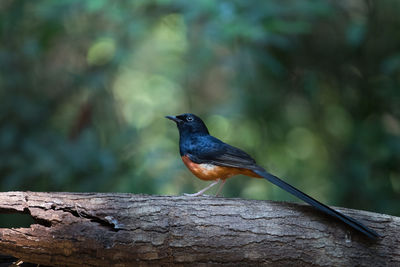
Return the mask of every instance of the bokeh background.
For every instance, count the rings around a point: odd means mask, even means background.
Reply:
[[[163,116],[191,112],[203,117],[213,135],[245,150],[271,172],[327,204],[400,215],[400,0],[319,1],[315,0],[226,1],[144,0],[123,1],[89,0],[84,1],[70,0],[1,0],[0,9],[0,190],[124,192],[169,195],[176,195],[201,189],[206,183],[195,178],[184,166],[178,154],[178,132],[175,125]],[[223,192],[224,197],[296,201],[290,195],[265,181],[243,177],[228,180]]]

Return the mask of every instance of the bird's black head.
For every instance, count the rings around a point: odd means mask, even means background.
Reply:
[[[202,120],[200,118],[193,114],[187,113],[175,116],[166,116],[166,118],[175,121],[179,130],[180,135],[193,134],[209,134],[208,130],[206,126]]]

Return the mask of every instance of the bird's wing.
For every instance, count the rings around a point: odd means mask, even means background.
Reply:
[[[216,138],[212,136],[207,136],[205,140],[202,140],[201,145],[196,147],[189,155],[192,161],[199,163],[205,163],[212,164],[220,166],[241,168],[250,169],[257,169],[262,167],[257,166],[255,161],[252,157],[242,150],[227,144]]]

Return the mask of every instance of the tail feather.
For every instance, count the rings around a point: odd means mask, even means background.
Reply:
[[[381,236],[373,230],[365,226],[361,223],[356,220],[341,213],[323,204],[287,183],[275,176],[263,170],[257,168],[252,171],[274,184],[297,197],[321,211],[326,213],[340,220],[371,238],[375,239],[376,238]]]

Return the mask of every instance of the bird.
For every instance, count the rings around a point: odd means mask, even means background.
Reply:
[[[189,113],[185,113],[177,116],[164,116],[175,122],[179,131],[179,148],[181,157],[183,162],[190,171],[198,178],[205,181],[213,181],[211,184],[198,192],[193,194],[184,194],[188,196],[201,196],[206,191],[220,182],[220,185],[216,195],[218,196],[227,178],[240,174],[256,178],[263,178],[309,204],[320,211],[340,220],[351,227],[372,239],[380,237],[378,233],[362,224],[362,223],[329,207],[282,180],[276,176],[266,171],[263,167],[259,166],[251,156],[242,150],[223,142],[210,134],[204,122],[196,115]]]

